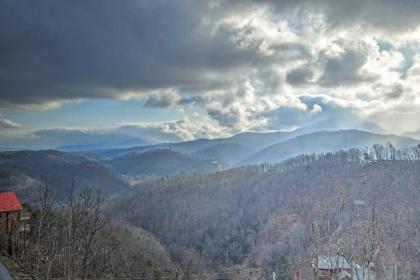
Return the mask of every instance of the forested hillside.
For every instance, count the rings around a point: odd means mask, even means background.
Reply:
[[[365,265],[374,257],[380,275],[388,275],[396,265],[414,277],[418,277],[416,266],[420,261],[419,241],[420,211],[419,205],[420,175],[420,152],[418,148],[403,152],[397,151],[390,145],[386,146],[377,145],[368,152],[355,149],[333,154],[300,156],[277,165],[250,166],[211,174],[192,176],[182,176],[144,182],[137,189],[110,201],[108,212],[117,217],[152,232],[176,258],[185,272],[198,273],[228,270],[238,266],[243,268],[258,267],[263,274],[280,268],[291,274],[299,272],[311,274],[308,263],[315,256],[329,252],[345,255]],[[195,258],[195,263],[183,262],[186,254]]]
[[[119,173],[132,176],[173,176],[184,172],[191,174],[214,171],[218,168],[217,164],[210,161],[183,154],[167,149],[159,149],[157,150],[151,150],[141,153],[130,153],[116,158],[110,161],[106,162],[108,164]]]
[[[73,185],[67,188],[65,198],[58,203],[54,191],[45,184],[38,188],[36,195],[38,201],[33,203],[31,208],[26,205],[24,215],[29,218],[22,221],[22,226],[30,229],[20,237],[22,242],[16,243],[8,253],[35,279],[113,279],[118,278],[129,279],[133,278],[152,279],[158,279],[164,276],[176,277],[180,272],[163,246],[151,234],[136,226],[107,217],[103,214],[103,199],[100,191],[94,188],[84,187]]]
[[[233,143],[225,143],[221,144],[218,144],[202,150],[197,151],[193,155],[199,158],[210,160],[227,166],[234,166],[238,163],[248,155],[252,153],[254,150],[247,146],[239,144]]]
[[[2,188],[12,181],[19,187],[23,181],[27,183],[25,190],[33,194],[29,234],[26,242],[18,244],[18,261],[36,276],[47,278],[132,277],[177,279],[181,277],[205,279],[244,279],[250,275],[256,279],[267,279],[274,271],[277,279],[288,279],[298,275],[305,279],[316,279],[317,272],[310,265],[313,259],[321,255],[342,255],[364,267],[374,264],[379,279],[390,279],[396,274],[402,279],[415,279],[419,277],[417,265],[420,261],[420,219],[419,197],[420,183],[420,146],[399,150],[389,143],[385,145],[377,144],[365,149],[353,149],[323,154],[300,155],[277,164],[252,165],[208,173],[191,174],[184,173],[174,176],[151,177],[147,176],[130,186],[123,181],[120,175],[97,163],[75,155],[53,151],[27,152],[9,152],[1,154]],[[48,184],[43,183],[40,173],[51,176]],[[154,157],[156,151],[149,151],[150,157]],[[170,168],[181,168],[177,163]],[[136,166],[130,161],[127,167]],[[160,152],[179,153],[164,150]]]
[[[68,153],[50,150],[45,151],[29,151],[7,152],[0,153],[0,169],[1,191],[11,190],[16,191],[23,197],[32,197],[40,184],[47,184],[52,188],[59,199],[63,199],[66,194],[66,190],[70,185],[74,183],[81,186],[87,186],[101,189],[104,196],[108,196],[117,192],[125,190],[129,185],[123,181],[121,175],[97,162],[87,160],[83,157]]]

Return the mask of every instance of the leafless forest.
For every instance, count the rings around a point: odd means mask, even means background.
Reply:
[[[208,174],[145,178],[129,192],[123,192],[103,200],[100,190],[74,185],[68,186],[65,200],[59,202],[47,184],[38,187],[38,202],[32,206],[31,230],[15,254],[18,262],[39,279],[114,278],[165,279],[275,279],[318,279],[319,271],[310,264],[320,255],[341,255],[365,267],[374,262],[378,279],[419,279],[420,247],[419,191],[420,183],[420,147],[400,151],[389,145],[376,145],[366,150],[354,149],[325,154],[302,155],[274,165],[259,165],[242,167]]]

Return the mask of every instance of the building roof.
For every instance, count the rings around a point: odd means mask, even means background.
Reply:
[[[350,266],[346,259],[342,256],[319,256],[318,259],[318,268],[320,269],[324,269],[328,270],[333,269],[350,269]]]
[[[0,192],[0,213],[5,212],[11,212],[21,210],[22,208],[21,204],[16,195],[14,192]]]

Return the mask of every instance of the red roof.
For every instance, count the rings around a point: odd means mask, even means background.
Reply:
[[[22,207],[15,193],[13,192],[1,192],[0,195],[0,213],[3,212],[8,212],[17,211],[22,209]]]

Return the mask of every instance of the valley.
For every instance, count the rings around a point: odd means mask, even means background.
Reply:
[[[126,258],[129,265],[115,271],[153,277],[157,275],[169,277],[195,275],[223,275],[229,279],[234,274],[257,270],[260,275],[305,274],[308,278],[313,272],[306,263],[316,256],[331,250],[365,264],[374,253],[378,273],[388,273],[387,268],[397,265],[392,259],[398,259],[398,265],[408,273],[415,273],[418,260],[418,194],[420,178],[420,145],[412,138],[374,134],[361,131],[349,130],[312,133],[295,137],[273,144],[273,135],[256,134],[240,135],[228,139],[202,140],[172,144],[170,149],[164,149],[164,144],[126,149],[69,153],[51,150],[4,152],[0,154],[1,191],[15,191],[25,204],[38,208],[42,203],[39,196],[46,187],[57,200],[58,205],[66,205],[84,193],[84,189],[99,190],[103,199],[102,208],[105,226],[99,230],[113,239],[107,241],[118,258]],[[260,150],[251,140],[264,138]],[[397,247],[393,240],[404,240],[404,247]],[[374,234],[374,239],[359,239]],[[118,240],[119,246],[110,245]]]

